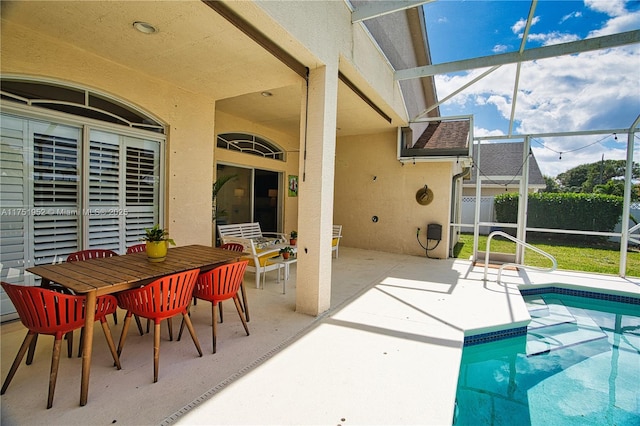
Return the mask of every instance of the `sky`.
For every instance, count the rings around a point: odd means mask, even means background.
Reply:
[[[640,43],[615,48],[526,62],[521,67],[513,134],[531,134],[593,130],[628,129],[640,114]],[[524,28],[531,6],[531,0],[482,1],[478,0],[438,0],[424,5],[425,17],[432,63],[436,64],[517,51],[522,43]],[[538,0],[525,49],[533,48],[640,29],[640,0],[590,0],[578,1]],[[517,65],[509,64],[501,67],[440,106],[441,117],[474,114],[474,137],[508,134]],[[530,144],[543,175],[553,177],[573,167],[608,159],[626,160],[627,134],[606,133],[597,135],[533,138]],[[437,94],[440,101],[488,69],[484,68],[435,77]],[[634,162],[640,162],[640,131],[634,137]]]

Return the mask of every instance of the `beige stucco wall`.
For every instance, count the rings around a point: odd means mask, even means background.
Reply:
[[[383,134],[338,138],[336,150],[336,161],[334,223],[343,225],[343,238],[340,245],[360,248],[425,256],[425,252],[416,241],[416,230],[420,228],[420,240],[424,246],[427,223],[437,223],[442,225],[442,241],[435,250],[429,252],[429,257],[446,258],[448,253],[450,198],[453,170],[450,162],[439,163],[433,162],[402,165],[397,159],[396,150],[397,139],[395,131]],[[434,192],[434,200],[428,206],[422,206],[415,201],[415,193],[426,184]],[[378,217],[377,224],[372,221],[373,215]],[[435,243],[430,242],[429,249]]]
[[[103,92],[117,99],[124,100],[153,115],[168,125],[168,142],[166,146],[167,171],[167,189],[165,199],[166,225],[170,234],[179,245],[194,244],[210,244],[211,226],[211,204],[212,160],[214,140],[214,102],[195,93],[187,92],[177,87],[106,60],[71,46],[26,30],[3,20],[1,72],[5,75],[19,75],[55,80]]]

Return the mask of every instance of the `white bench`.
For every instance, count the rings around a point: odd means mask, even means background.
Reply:
[[[234,224],[218,225],[219,236],[222,238],[226,236],[231,237],[247,238],[251,239],[260,238],[266,238],[270,237],[280,239],[286,242],[287,238],[286,234],[270,232],[263,233],[258,222],[252,223],[244,223]]]
[[[259,223],[242,223],[236,224],[218,225],[218,232],[223,244],[230,243],[238,243],[243,245],[244,251],[251,254],[247,258],[249,261],[248,270],[255,273],[255,278],[256,288],[260,288],[260,279],[262,278],[264,287],[265,273],[274,270],[278,270],[284,265],[280,264],[268,263],[268,259],[279,256],[279,251],[282,246],[288,242],[287,235],[280,233],[262,232]]]
[[[342,236],[341,232],[342,230],[342,225],[333,225],[332,238],[332,251],[335,252],[335,257],[338,258],[338,252],[340,240]]]

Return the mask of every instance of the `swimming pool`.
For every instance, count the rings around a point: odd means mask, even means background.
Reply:
[[[464,347],[458,382],[455,425],[630,425],[640,425],[640,304],[605,301],[554,293],[534,294],[523,296],[532,318],[525,335]]]

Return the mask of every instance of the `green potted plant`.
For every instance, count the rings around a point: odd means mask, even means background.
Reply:
[[[283,259],[287,259],[294,254],[294,251],[292,247],[288,246],[280,249],[279,254],[282,255]]]
[[[141,240],[146,242],[146,251],[149,261],[154,262],[161,262],[165,260],[168,248],[168,244],[176,245],[174,240],[168,237],[168,232],[164,229],[160,228],[158,224],[151,228],[145,228],[145,235]]]
[[[297,241],[297,237],[298,235],[296,230],[292,230],[290,234],[290,245],[296,245]]]

